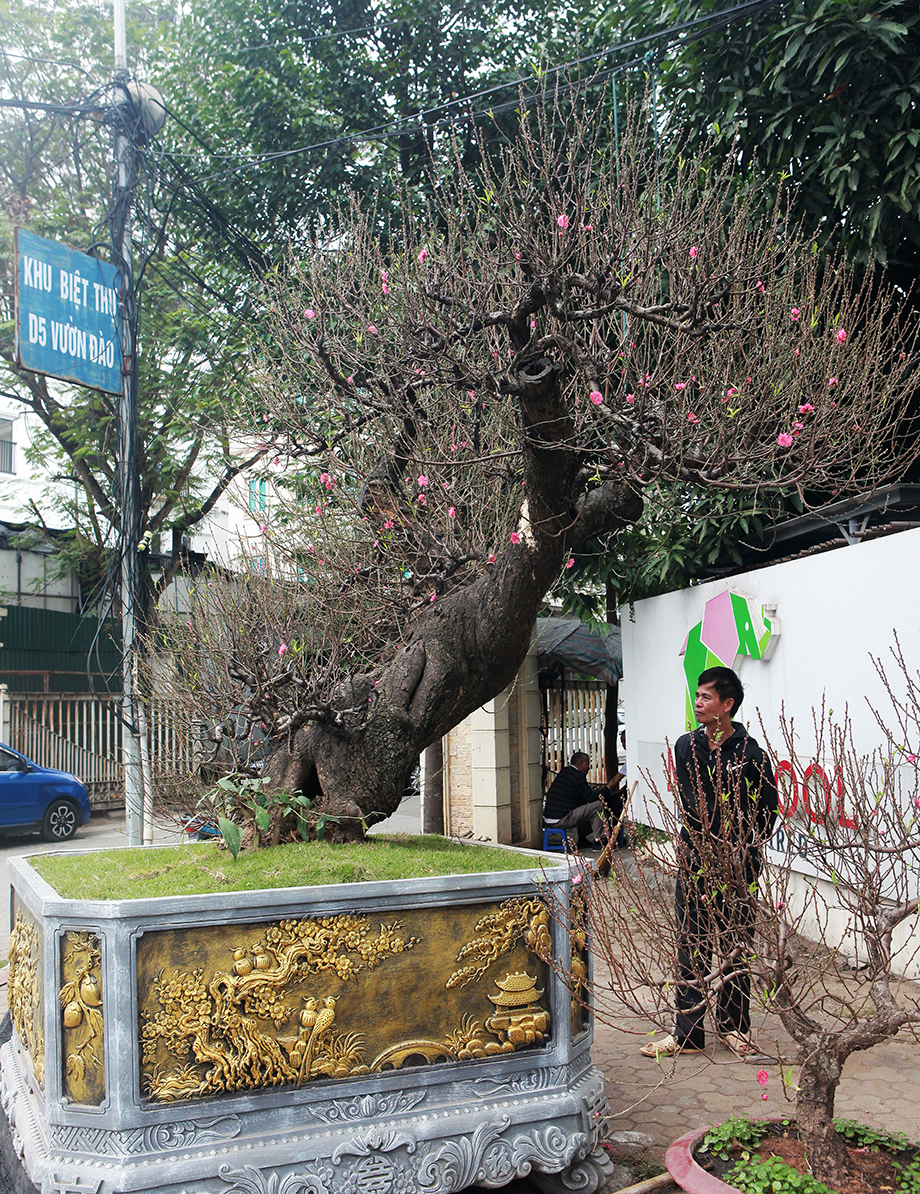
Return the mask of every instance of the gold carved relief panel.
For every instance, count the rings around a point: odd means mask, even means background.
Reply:
[[[62,1053],[63,1067],[62,1084],[64,1093],[75,1102],[88,1105],[100,1105],[105,1097],[101,955],[97,935],[86,931],[64,932],[61,941],[61,988],[59,992],[62,1020]]]
[[[540,898],[519,897],[496,904],[400,911],[399,915],[339,915],[248,924],[194,927],[143,934],[137,945],[137,979],[140,1007],[141,1078],[143,1093],[155,1101],[184,1100],[331,1078],[346,1078],[410,1065],[462,1060],[544,1045],[549,1035],[550,924],[547,908]]]
[[[43,989],[43,943],[40,925],[19,902],[15,899],[13,925],[10,938],[8,992],[8,1002],[12,1023],[31,1061],[32,1067],[40,1087],[44,1088],[45,1035]]]

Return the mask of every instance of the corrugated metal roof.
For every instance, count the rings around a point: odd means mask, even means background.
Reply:
[[[607,624],[604,630],[594,629],[574,618],[537,618],[537,655],[554,657],[571,670],[593,676],[607,683],[617,683],[623,675],[621,633],[619,627]]]
[[[120,635],[114,622],[107,622],[100,631],[95,617],[8,604],[5,617],[0,618],[0,677],[12,687],[16,687],[15,672],[43,672],[69,674],[75,677],[84,676],[83,684],[74,689],[74,681],[67,681],[58,691],[77,691],[86,686],[87,661],[92,651],[91,668],[93,672],[118,673],[120,662]],[[23,677],[25,689],[34,689],[35,685]]]

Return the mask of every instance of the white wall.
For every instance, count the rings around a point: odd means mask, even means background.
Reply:
[[[705,602],[727,589],[752,595],[762,603],[775,603],[782,634],[769,662],[744,658],[737,669],[747,690],[740,717],[761,741],[760,717],[773,747],[780,748],[779,719],[782,706],[800,727],[802,743],[808,742],[812,712],[824,699],[838,714],[848,707],[857,745],[870,749],[880,741],[878,728],[867,701],[884,711],[889,705],[871,657],[890,663],[896,628],[909,667],[920,670],[920,530],[911,530],[705,584],[635,603],[633,619],[627,606],[621,612],[629,755],[633,780],[641,767],[662,775],[661,754],[683,731],[684,681],[680,651],[688,631],[702,619]],[[636,797],[647,794],[644,780]],[[908,747],[917,752],[920,742]]]
[[[659,824],[649,786],[639,769],[648,769],[664,793],[666,777],[661,757],[684,731],[684,678],[680,650],[689,631],[702,619],[705,602],[727,589],[753,596],[761,603],[774,603],[782,634],[769,661],[745,658],[736,666],[746,689],[740,718],[779,761],[785,756],[780,730],[781,711],[795,719],[797,747],[806,758],[813,742],[812,712],[824,699],[838,720],[845,709],[850,713],[855,747],[868,752],[883,742],[870,704],[884,714],[891,706],[871,658],[880,658],[896,691],[904,685],[890,655],[896,629],[909,670],[920,672],[920,531],[916,529],[700,585],[636,603],[621,610],[630,781],[639,780],[632,812],[636,819]],[[913,753],[920,753],[920,741],[903,744]]]

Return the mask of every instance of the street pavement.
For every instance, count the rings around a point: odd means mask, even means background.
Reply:
[[[623,1014],[615,1024],[596,1024],[592,1058],[605,1075],[611,1116],[606,1129],[618,1167],[611,1191],[662,1169],[667,1145],[694,1127],[719,1123],[734,1115],[781,1116],[793,1113],[795,1070],[790,1073],[791,1087],[784,1087],[776,1060],[778,1044],[788,1056],[791,1045],[774,1016],[754,1025],[754,1033],[764,1053],[748,1061],[739,1060],[715,1037],[704,1052],[656,1062],[638,1053],[651,1028],[647,1021]],[[907,1028],[892,1040],[848,1059],[836,1099],[836,1113],[884,1130],[904,1132],[910,1139],[920,1139],[920,1083],[917,1078],[920,1042]],[[99,848],[124,845],[123,819],[97,817],[68,844],[50,846],[33,837],[0,839],[4,883],[8,857],[48,850]],[[375,831],[418,832],[421,824],[417,796]],[[9,901],[8,896],[1,901],[0,941],[8,941]],[[920,1004],[920,984],[904,983],[901,998],[911,1004]],[[505,1187],[509,1194],[529,1194],[537,1188],[524,1178]],[[175,841],[182,835],[168,825],[157,829],[157,840]],[[6,1010],[5,970],[0,972],[0,1014]],[[770,1076],[766,1088],[759,1085],[756,1074],[764,1068]]]

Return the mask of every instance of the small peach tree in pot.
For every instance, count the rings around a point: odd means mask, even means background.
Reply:
[[[689,831],[699,867],[687,881],[698,883],[703,907],[712,906],[711,920],[703,918],[694,985],[707,1011],[715,1012],[720,990],[745,977],[766,1015],[776,1015],[795,1045],[795,1054],[786,1057],[778,1044],[775,1059],[794,1098],[798,1132],[815,1177],[833,1188],[852,1172],[851,1156],[834,1125],[835,1096],[849,1056],[889,1040],[906,1026],[920,1023],[920,1009],[898,990],[898,977],[916,968],[920,947],[916,929],[920,880],[920,783],[918,777],[920,718],[920,675],[911,672],[898,643],[893,652],[897,682],[890,684],[883,665],[875,663],[892,702],[887,717],[877,713],[878,745],[867,751],[856,744],[848,714],[837,720],[825,708],[815,713],[813,734],[803,735],[785,718],[779,727],[785,755],[796,775],[813,774],[821,781],[809,790],[780,786],[782,819],[770,847],[753,832],[749,847],[738,849],[740,792],[726,792],[723,807],[732,810],[715,833],[706,824]],[[653,843],[637,867],[619,860],[607,882],[596,882],[586,893],[594,947],[603,964],[589,993],[596,1017],[616,1024],[626,1011],[671,1032],[677,938],[672,885],[687,855],[665,843]],[[656,790],[663,825],[673,841],[680,827],[672,797]],[[766,860],[758,880],[750,881],[751,852],[763,850]],[[794,1083],[788,1066],[800,1067]],[[753,1056],[760,1067],[770,1059]]]

